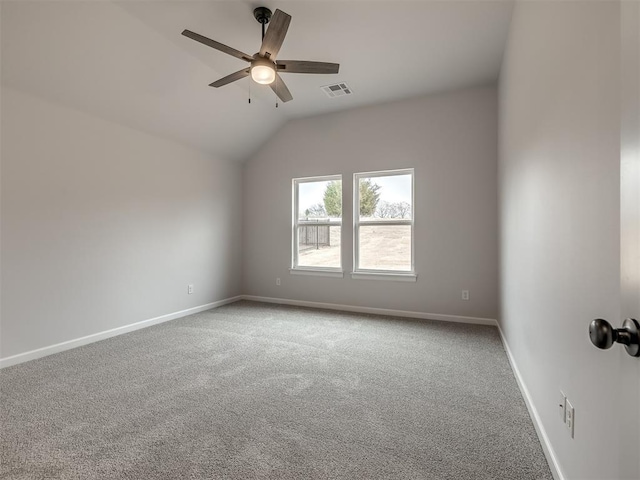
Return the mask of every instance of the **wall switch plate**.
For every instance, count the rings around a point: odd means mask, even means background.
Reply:
[[[276,285],[279,286],[281,285],[281,280],[280,278],[276,278]]]
[[[561,419],[563,423],[566,423],[566,395],[561,391],[560,390],[559,405],[558,404],[559,411],[558,409],[559,413]]]
[[[575,411],[569,400],[566,400],[566,422],[565,424],[570,433],[571,438],[574,438]]]
[[[463,290],[462,293],[462,299],[468,301],[469,299],[469,290]]]
[[[188,286],[188,294],[193,294],[194,290],[194,286],[195,285],[191,284],[189,285]]]

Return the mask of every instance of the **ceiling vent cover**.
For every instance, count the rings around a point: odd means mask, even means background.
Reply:
[[[347,84],[343,83],[339,83],[337,84],[329,85],[321,87],[321,90],[325,92],[328,97],[332,98],[344,96],[352,94],[352,91]]]

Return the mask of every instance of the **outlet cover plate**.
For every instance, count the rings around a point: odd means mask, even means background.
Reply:
[[[571,438],[575,438],[574,437],[575,411],[573,406],[568,399],[566,402],[566,428],[569,430]]]

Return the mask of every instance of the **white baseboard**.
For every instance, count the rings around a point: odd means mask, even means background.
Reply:
[[[43,357],[133,331],[207,310],[244,299],[254,301],[336,310],[383,315],[426,319],[486,325],[497,325],[497,321],[493,319],[459,316],[377,308],[304,301],[247,295],[239,295],[234,297],[149,319],[71,340],[4,358],[0,358],[0,369]]]
[[[497,326],[497,320],[487,318],[460,316],[409,311],[378,308],[347,305],[297,300],[249,295],[242,295],[243,299],[251,301],[280,304],[343,311],[371,314],[424,319],[463,323],[485,325]]]
[[[12,356],[0,359],[0,369],[19,364],[28,361],[36,359],[98,341],[172,320],[211,309],[224,305],[235,302],[242,299],[241,295],[195,307],[149,319],[71,340],[34,350]]]
[[[518,385],[523,397],[542,447],[553,476],[555,480],[566,480],[556,455],[550,442],[542,423],[539,415],[533,403],[532,399],[515,361],[499,323],[497,324],[502,341],[505,350],[510,364]]]

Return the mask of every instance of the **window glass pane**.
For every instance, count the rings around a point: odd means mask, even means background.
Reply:
[[[341,180],[334,180],[330,181],[324,181],[302,182],[298,184],[298,219],[301,223],[306,220],[315,220],[340,219],[342,215],[342,185]]]
[[[403,174],[401,175],[378,176],[359,179],[360,220],[385,219],[411,219],[412,199],[412,174]]]
[[[359,269],[384,270],[411,271],[411,225],[371,225],[359,227]]]
[[[306,224],[298,226],[298,266],[303,267],[326,267],[341,268],[341,263],[340,240],[341,226],[318,225]]]

